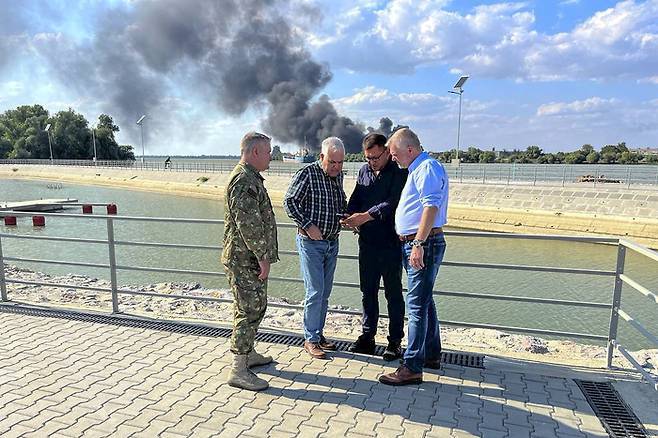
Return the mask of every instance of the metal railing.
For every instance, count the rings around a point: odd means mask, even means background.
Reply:
[[[466,183],[516,185],[532,185],[565,186],[571,184],[587,187],[596,186],[630,188],[632,186],[647,188],[658,188],[658,165],[590,165],[491,163],[463,163],[458,166],[450,163],[443,164],[452,182]],[[122,168],[135,170],[210,173],[228,173],[232,171],[238,159],[185,159],[175,160],[166,168],[163,160],[147,159],[144,163],[140,161],[86,160],[64,160],[24,159],[0,160],[0,165],[74,166],[104,168]],[[267,174],[274,175],[291,176],[301,167],[302,163],[273,161]],[[344,172],[347,178],[356,178],[363,163],[347,161],[344,165]]]
[[[39,215],[82,220],[100,220],[106,222],[107,239],[96,239],[0,233],[0,292],[2,302],[10,301],[7,291],[7,283],[77,289],[110,293],[112,300],[112,313],[120,313],[119,296],[123,294],[128,295],[229,303],[231,299],[138,291],[118,287],[117,270],[186,274],[219,277],[225,276],[225,272],[121,265],[117,261],[115,250],[117,246],[131,246],[218,251],[223,248],[218,245],[181,244],[117,240],[114,233],[115,223],[125,221],[137,221],[150,223],[207,224],[224,224],[222,220],[182,218],[167,218],[49,213],[39,213]],[[607,348],[606,367],[611,368],[615,347],[658,391],[658,381],[639,364],[617,339],[619,316],[627,322],[654,345],[658,348],[658,336],[654,335],[621,307],[622,287],[628,285],[658,305],[658,295],[631,278],[624,271],[627,250],[634,251],[658,263],[658,253],[645,247],[625,240],[603,237],[496,233],[490,232],[446,231],[446,235],[473,238],[484,238],[563,241],[613,244],[617,246],[616,266],[614,270],[589,269],[526,265],[446,261],[441,265],[455,267],[584,275],[609,277],[615,279],[611,302],[607,303],[472,292],[435,290],[432,295],[504,301],[534,303],[611,310],[607,334],[584,333],[492,324],[442,320],[442,324],[461,327],[493,329],[497,330],[582,339],[606,342]],[[45,241],[106,245],[108,250],[108,263],[92,263],[18,257],[2,255],[2,239],[27,239]],[[110,273],[110,288],[25,280],[5,277],[4,262],[24,262],[108,269]],[[361,316],[361,311],[330,308],[328,312]],[[304,283],[301,278],[273,277],[269,280],[291,283]],[[304,306],[298,305],[272,303],[267,306],[302,310]],[[31,216],[35,213],[21,212],[0,212],[0,216]],[[359,284],[347,282],[333,282],[338,287],[359,288]],[[338,259],[356,260],[359,256],[347,254],[339,254]],[[294,224],[280,223],[277,228],[297,228]],[[280,254],[298,256],[298,252],[280,250]]]

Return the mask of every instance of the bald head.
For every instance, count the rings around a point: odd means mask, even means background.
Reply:
[[[411,129],[407,128],[403,128],[394,132],[388,141],[389,146],[393,142],[403,146],[409,146],[418,150],[422,150],[419,138]]]
[[[387,145],[390,151],[393,160],[397,162],[400,167],[407,168],[423,150],[418,137],[410,128],[403,128],[394,132],[392,136],[388,139]]]

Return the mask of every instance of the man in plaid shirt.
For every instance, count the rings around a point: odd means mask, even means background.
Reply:
[[[284,198],[284,207],[288,215],[298,226],[296,243],[300,258],[301,271],[305,287],[304,321],[305,349],[313,358],[326,359],[325,351],[336,350],[335,344],[327,341],[323,335],[329,297],[331,293],[339,246],[340,220],[345,212],[347,201],[343,186],[343,177],[342,170],[345,153],[343,142],[338,137],[329,137],[322,142],[319,160],[299,170],[294,176]]]

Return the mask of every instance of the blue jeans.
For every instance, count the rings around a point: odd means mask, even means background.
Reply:
[[[408,318],[408,345],[403,358],[405,365],[412,371],[416,373],[422,372],[425,360],[440,359],[441,346],[439,324],[436,308],[432,293],[436,277],[446,249],[446,243],[443,233],[429,237],[423,246],[424,250],[424,268],[418,271],[410,266],[409,262],[412,246],[408,243],[403,244],[403,263],[408,276],[408,292],[407,296]]]
[[[307,341],[315,343],[320,342],[325,323],[328,306],[329,297],[331,293],[339,246],[338,240],[314,240],[298,234],[296,238],[297,247],[300,257],[300,265],[305,287],[305,297],[303,321],[304,325],[304,336]]]

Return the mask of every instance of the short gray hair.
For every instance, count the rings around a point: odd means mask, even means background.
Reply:
[[[392,134],[387,143],[389,147],[392,143],[396,143],[401,146],[404,147],[410,146],[418,150],[422,150],[422,146],[418,137],[411,129],[407,128],[404,128],[397,130]]]
[[[240,145],[240,149],[242,154],[249,154],[255,149],[257,145],[263,142],[270,142],[271,138],[261,133],[253,131],[244,135],[241,141]]]
[[[329,152],[330,150],[345,153],[345,148],[343,143],[341,139],[337,137],[328,137],[322,142],[321,147],[321,152],[325,157]]]

